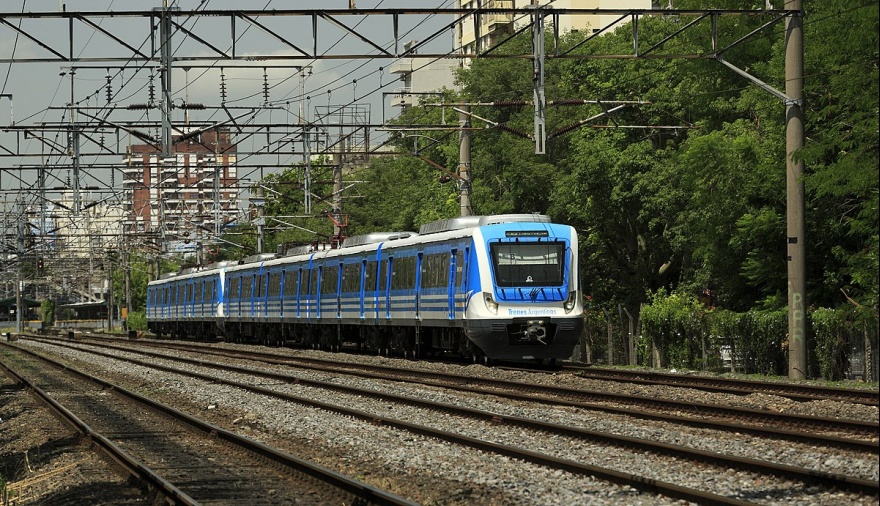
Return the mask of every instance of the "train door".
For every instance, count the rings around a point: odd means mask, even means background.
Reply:
[[[456,275],[458,260],[457,256],[458,254],[458,249],[452,249],[450,253],[448,278],[447,283],[447,316],[449,320],[453,320],[455,317],[455,299],[456,279]]]
[[[316,285],[313,287],[312,292],[314,294],[315,304],[315,318],[320,319],[322,315],[322,310],[321,297],[323,289],[324,266],[318,266],[317,271],[317,278]]]
[[[188,286],[187,303],[189,307],[189,315],[188,315],[191,319],[195,317],[196,299],[197,292],[196,289],[196,281],[189,281]]]
[[[296,305],[295,309],[297,320],[302,316],[302,312],[301,301],[303,297],[302,290],[303,285],[302,280],[303,270],[301,266],[297,271],[296,284]]]
[[[391,319],[391,293],[394,257],[388,257],[387,266],[385,270],[384,282],[385,286],[384,288],[385,310],[385,315],[386,319]]]
[[[335,287],[336,286],[334,293],[335,293],[336,307],[336,315],[337,319],[341,318],[341,306],[342,280],[344,272],[344,267],[341,262],[338,264],[337,271]]]
[[[316,265],[312,265],[309,272],[309,284],[307,292],[307,314],[311,322],[317,316],[317,294],[319,291],[318,279],[320,278],[319,273],[319,267]]]
[[[360,274],[359,291],[359,315],[362,320],[365,318],[365,293],[366,283],[370,282],[372,278],[367,275],[367,265],[368,263],[366,259],[362,259],[361,264]]]
[[[270,283],[270,279],[272,275],[270,271],[266,271],[261,277],[261,297],[262,315],[257,314],[264,318],[268,318],[268,309],[270,293],[269,288]]]
[[[417,319],[420,317],[422,273],[423,253],[419,252],[416,257],[415,276],[415,284],[414,288],[415,292],[414,301],[414,312]]]

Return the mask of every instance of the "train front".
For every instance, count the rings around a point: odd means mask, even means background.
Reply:
[[[473,285],[467,309],[467,336],[489,359],[499,360],[553,361],[570,358],[581,334],[583,323],[583,307],[581,301],[577,262],[578,249],[576,232],[572,227],[561,224],[518,222],[478,227],[474,234],[474,260],[469,267],[469,279],[478,280],[479,287]]]

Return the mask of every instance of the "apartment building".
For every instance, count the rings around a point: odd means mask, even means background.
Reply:
[[[239,214],[238,201],[239,191],[236,164],[237,157],[229,130],[209,131],[188,138],[185,132],[175,132],[183,141],[175,142],[170,159],[163,159],[159,150],[152,145],[130,145],[125,160],[123,187],[128,196],[124,209],[123,230],[128,234],[157,235],[170,244],[191,244],[195,239],[219,235],[224,225],[232,221]]]

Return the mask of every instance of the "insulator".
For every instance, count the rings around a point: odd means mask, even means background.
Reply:
[[[563,106],[584,105],[586,102],[583,100],[568,99],[566,100],[554,100],[549,102],[548,105],[555,106]]]
[[[127,109],[132,110],[144,110],[152,108],[151,104],[146,104],[140,103],[142,104],[131,104],[127,106]]]
[[[221,104],[225,104],[227,96],[227,93],[225,79],[225,75],[221,69],[220,80],[220,92]]]
[[[583,124],[578,122],[559,129],[550,134],[547,138],[553,138],[557,136],[562,135],[578,128]]]
[[[264,67],[263,80],[263,92],[264,104],[268,104],[269,100],[269,93],[268,78],[267,73],[265,68]]]
[[[106,78],[107,82],[106,87],[106,97],[107,103],[110,103],[113,95],[112,92],[111,76],[107,74]]]
[[[149,104],[155,103],[155,90],[154,75],[155,74],[151,73],[149,79],[148,90],[148,94]]]
[[[498,124],[497,127],[502,130],[527,139],[531,137],[523,131],[507,126],[504,124]]]
[[[206,109],[206,105],[199,103],[183,103],[180,107],[181,109],[198,110],[202,110]]]

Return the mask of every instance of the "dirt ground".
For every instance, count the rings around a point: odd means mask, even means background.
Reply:
[[[147,493],[129,484],[127,476],[108,461],[86,441],[82,441],[73,430],[63,424],[32,398],[28,392],[15,385],[5,376],[0,373],[0,505],[95,505],[148,504],[152,503]]]

